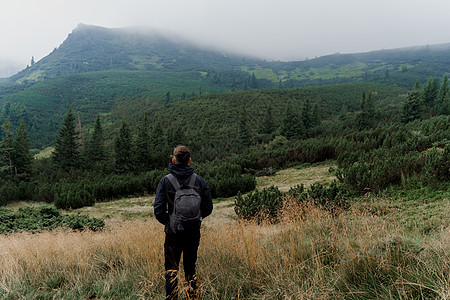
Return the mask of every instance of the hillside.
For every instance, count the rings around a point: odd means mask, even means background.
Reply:
[[[246,63],[246,57],[235,57],[200,47],[174,34],[154,29],[150,30],[135,28],[111,29],[81,24],[71,32],[64,42],[50,54],[28,68],[11,77],[13,82],[33,81],[86,72],[110,70],[136,70],[181,72],[229,69]]]
[[[114,127],[123,116],[132,120],[140,117],[143,111],[153,111],[155,106],[168,104],[194,97],[240,90],[278,89],[279,95],[271,100],[273,106],[284,107],[278,100],[293,96],[287,90],[298,87],[340,84],[351,84],[343,89],[353,90],[351,83],[373,82],[381,85],[375,88],[365,87],[365,91],[377,91],[393,89],[397,86],[410,89],[417,80],[424,84],[430,75],[438,78],[450,72],[450,44],[378,51],[356,54],[336,54],[298,62],[271,62],[223,53],[196,45],[171,33],[133,28],[123,29],[112,29],[80,24],[60,46],[47,56],[9,79],[10,84],[0,83],[0,122],[10,119],[14,129],[22,118],[26,121],[34,147],[40,148],[52,144],[62,119],[70,106],[80,118],[83,126],[89,127],[99,113],[107,117],[110,125]],[[344,97],[330,107],[328,96],[320,98],[323,116],[340,111],[343,106],[351,110],[358,109],[362,89],[349,97],[341,91],[331,95],[331,98]],[[395,98],[400,94],[396,92],[388,105],[398,108],[403,98]],[[259,101],[259,93],[247,94],[243,101]],[[324,95],[328,95],[333,88],[324,87]],[[165,115],[165,108],[157,110],[159,115]],[[241,98],[240,93],[230,97]]]
[[[365,81],[375,81],[395,84],[410,88],[417,79],[424,84],[429,76],[440,77],[450,72],[450,43],[441,45],[423,46],[386,50],[373,51],[365,53],[343,54],[338,53],[304,61],[292,62],[272,62],[257,67],[253,70],[257,76],[266,73],[270,70],[281,79],[285,87],[293,87],[313,85],[318,85]]]
[[[358,81],[380,81],[404,86],[409,88],[418,80],[424,83],[429,76],[440,77],[450,72],[450,44],[432,45],[349,54],[333,54],[303,61],[283,62],[270,62],[241,55],[227,53],[198,45],[173,33],[155,29],[131,28],[113,29],[81,24],[70,33],[65,41],[49,55],[10,78],[10,81],[18,83],[34,81],[87,72],[111,70],[137,70],[167,72],[199,71],[213,83],[233,89],[233,78],[242,76],[241,72],[255,76],[254,80],[266,80],[257,84],[253,82],[247,82],[247,88],[272,88],[281,86],[288,88],[315,85],[322,85],[346,83]]]
[[[214,140],[216,144],[234,148],[241,110],[246,105],[251,133],[260,133],[266,111],[271,110],[274,121],[275,129],[279,128],[287,105],[292,105],[293,110],[300,112],[306,99],[320,106],[320,119],[330,119],[339,114],[344,106],[349,111],[358,111],[362,93],[371,91],[377,94],[377,105],[384,110],[389,109],[392,115],[399,107],[399,96],[407,92],[403,88],[374,83],[365,83],[284,90],[277,89],[228,92],[223,88],[210,84],[200,78],[194,79],[193,73],[166,73],[135,71],[101,71],[68,76],[41,81],[26,88],[22,85],[11,86],[10,90],[11,94],[0,96],[0,123],[9,118],[14,128],[19,125],[21,118],[26,121],[33,147],[40,148],[50,145],[54,142],[63,117],[70,107],[80,118],[83,127],[89,127],[95,120],[95,116],[100,113],[105,123],[109,137],[116,133],[122,120],[127,120],[134,129],[146,111],[149,115],[151,126],[163,124],[164,129],[182,127],[186,129],[186,138],[197,140],[201,149],[201,139]],[[201,133],[204,129],[212,133],[207,135]]]

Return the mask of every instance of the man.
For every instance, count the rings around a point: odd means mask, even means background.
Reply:
[[[178,285],[177,276],[182,252],[183,256],[185,278],[187,283],[188,299],[193,299],[197,298],[197,281],[195,268],[200,237],[200,232],[201,220],[211,214],[213,207],[212,200],[208,184],[199,176],[194,173],[194,168],[188,165],[191,160],[190,150],[185,146],[178,146],[174,149],[172,163],[169,164],[169,170],[170,174],[162,178],[157,188],[154,206],[154,215],[159,222],[165,225],[165,238],[164,249],[165,261],[166,299],[177,299],[178,295]],[[174,203],[178,203],[175,199],[175,194],[178,198],[180,188],[188,188],[192,184],[199,203],[200,210],[198,219],[183,221],[177,221],[179,219],[174,212]]]

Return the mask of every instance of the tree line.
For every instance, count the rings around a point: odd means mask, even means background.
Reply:
[[[391,184],[413,181],[407,178],[434,178],[433,184],[445,181],[448,164],[448,146],[444,139],[450,139],[447,112],[439,109],[449,96],[445,77],[432,101],[425,102],[428,88],[415,87],[405,95],[403,103],[396,100],[394,107],[383,108],[390,98],[403,96],[390,96],[384,89],[375,90],[354,89],[358,85],[345,87],[328,87],[287,91],[266,91],[238,92],[220,95],[209,95],[158,107],[140,114],[135,120],[121,119],[116,131],[104,126],[102,118],[98,115],[91,130],[85,131],[70,108],[60,125],[53,153],[50,158],[36,159],[31,155],[26,124],[22,121],[14,134],[8,121],[2,125],[3,138],[0,144],[0,198],[2,204],[19,199],[54,203],[61,208],[74,208],[133,194],[140,195],[154,192],[159,179],[167,173],[166,167],[173,147],[179,144],[188,144],[193,152],[195,169],[210,183],[212,194],[216,197],[227,197],[255,189],[255,175],[266,174],[267,169],[274,170],[301,163],[311,163],[328,159],[338,159],[340,187],[348,191],[380,190]],[[404,116],[411,93],[419,93],[421,111],[418,118],[406,122]],[[313,93],[322,93],[320,97]]]

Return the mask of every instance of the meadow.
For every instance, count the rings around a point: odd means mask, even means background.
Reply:
[[[204,221],[198,263],[198,272],[202,299],[448,299],[450,295],[450,236],[448,215],[450,214],[449,195],[445,193],[429,197],[430,201],[411,199],[419,193],[412,191],[407,195],[391,191],[390,197],[368,195],[351,201],[354,205],[349,209],[335,216],[309,203],[300,204],[286,197],[280,222],[258,224],[238,220],[233,209],[233,198],[217,199],[213,214]],[[106,226],[101,232],[61,230],[36,233],[14,233],[0,236],[0,299],[164,299],[163,228],[152,216],[153,196],[137,198],[126,198],[72,211],[106,219]],[[330,162],[279,171],[272,176],[258,177],[257,189],[270,184],[282,187],[291,186],[313,179],[325,183],[332,181],[328,168],[334,162]],[[413,213],[417,209],[441,218],[440,225],[425,231],[426,224]],[[290,181],[286,178],[298,178]]]

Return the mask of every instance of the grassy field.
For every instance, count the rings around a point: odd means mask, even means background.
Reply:
[[[198,275],[203,299],[450,299],[450,293],[450,216],[449,193],[434,193],[425,189],[418,191],[390,190],[384,195],[368,195],[354,200],[352,208],[336,217],[313,206],[302,207],[303,215],[293,199],[285,199],[282,221],[277,224],[258,224],[239,222],[233,211],[233,199],[224,199],[216,204],[213,214],[204,221],[198,263]],[[102,232],[45,232],[33,234],[21,233],[0,236],[0,299],[164,299],[163,228],[152,216],[153,197],[122,199],[75,211],[105,218],[107,226]],[[274,176],[258,178],[258,188],[274,185],[284,189],[303,183],[307,185],[317,181],[328,183],[334,178],[328,171],[332,163],[327,163],[279,171]]]

